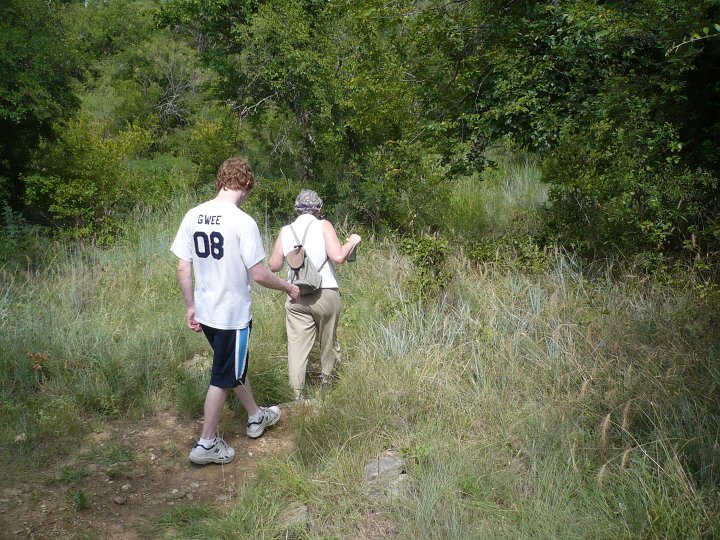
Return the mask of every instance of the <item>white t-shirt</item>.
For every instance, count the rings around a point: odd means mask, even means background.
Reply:
[[[289,225],[283,227],[281,231],[281,236],[283,255],[287,255],[300,242],[302,242],[305,231],[308,226],[307,235],[304,246],[306,254],[318,269],[328,259],[320,272],[322,279],[321,288],[338,288],[338,284],[333,264],[327,257],[323,229],[324,220],[320,220],[311,214],[302,214],[291,224],[297,236],[297,242]]]
[[[181,224],[171,248],[172,252],[181,259],[192,263],[194,271],[194,294],[196,306],[196,321],[216,329],[241,329],[246,327],[251,319],[251,280],[248,269],[265,259],[265,253],[256,221],[231,202],[211,200],[188,211]]]

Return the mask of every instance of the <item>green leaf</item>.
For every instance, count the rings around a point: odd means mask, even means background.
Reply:
[[[717,32],[720,32],[720,24],[714,23],[714,27]]]

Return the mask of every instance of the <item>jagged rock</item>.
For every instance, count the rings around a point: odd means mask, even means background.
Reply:
[[[372,496],[380,498],[396,497],[400,495],[402,485],[406,480],[405,465],[402,457],[392,454],[387,455],[374,459],[365,465],[363,473],[366,484],[369,492]]]

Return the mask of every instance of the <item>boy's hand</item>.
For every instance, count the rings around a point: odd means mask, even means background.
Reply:
[[[290,299],[290,302],[294,304],[297,300],[300,294],[300,288],[295,285],[289,282],[288,281],[289,289],[287,293]]]
[[[192,307],[187,309],[186,318],[187,324],[190,329],[196,332],[200,332],[202,329],[200,323],[197,322],[195,318],[195,309],[196,308]]]

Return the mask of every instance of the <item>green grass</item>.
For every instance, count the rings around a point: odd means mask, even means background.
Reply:
[[[161,537],[161,532],[163,537],[178,537],[182,535],[192,538],[200,538],[208,523],[218,519],[219,515],[217,511],[207,504],[186,504],[175,507],[153,523],[147,526],[145,532],[148,537]]]
[[[356,263],[338,267],[344,302],[338,337],[343,351],[337,384],[315,412],[296,415],[293,427],[296,450],[290,457],[262,464],[256,478],[238,486],[238,499],[230,509],[174,509],[155,525],[174,538],[285,538],[277,520],[285,509],[297,502],[307,505],[312,523],[307,530],[291,532],[297,538],[710,538],[718,535],[720,468],[720,376],[717,299],[692,272],[673,282],[589,268],[562,251],[543,253],[545,263],[526,272],[510,265],[472,262],[453,249],[444,264],[449,279],[443,293],[427,298],[412,291],[415,269],[393,240],[366,237]],[[24,449],[35,461],[12,458],[15,467],[29,467],[60,451],[68,433],[80,437],[88,423],[152,412],[155,407],[172,407],[189,418],[201,415],[206,379],[185,369],[185,362],[208,348],[203,338],[184,329],[184,306],[175,279],[174,260],[167,250],[178,221],[191,202],[185,199],[159,216],[140,216],[141,224],[112,249],[55,247],[34,270],[5,272],[0,283],[0,320],[3,324],[0,403],[2,448]],[[288,400],[282,296],[256,287],[251,376],[259,402]],[[390,450],[405,457],[408,479],[399,498],[383,503],[372,498],[363,487],[362,468],[368,460]],[[118,446],[108,462],[124,463],[133,458]],[[67,470],[67,483],[83,471]]]
[[[498,237],[507,234],[529,234],[539,231],[542,222],[541,215],[541,207],[547,201],[548,193],[547,187],[539,182],[540,174],[537,158],[501,147],[497,147],[490,151],[487,157],[493,166],[471,176],[460,178],[453,184],[448,208],[444,210],[445,226],[451,234],[468,240],[477,239],[484,236]]]

